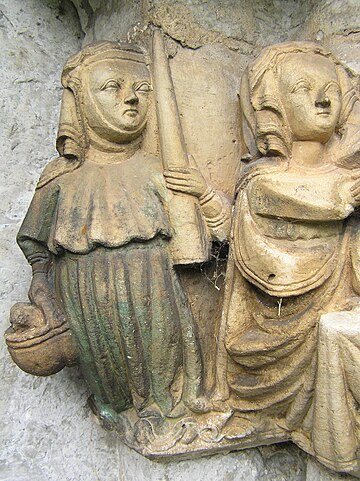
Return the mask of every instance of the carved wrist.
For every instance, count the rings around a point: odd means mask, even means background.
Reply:
[[[213,199],[215,195],[215,192],[213,188],[209,186],[208,186],[205,191],[199,198],[199,202],[201,206],[205,205]]]
[[[48,272],[50,259],[48,254],[46,253],[35,253],[37,254],[33,254],[28,257],[28,261],[32,268],[32,272],[34,276],[36,274],[39,273],[46,273]]]

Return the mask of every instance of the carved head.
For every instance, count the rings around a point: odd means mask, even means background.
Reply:
[[[151,90],[150,75],[144,63],[117,59],[104,59],[84,65],[81,75],[83,88],[83,103],[84,115],[88,127],[101,137],[107,140],[118,143],[127,142],[139,136],[146,124],[148,105],[148,94]]]
[[[285,117],[293,140],[317,141],[325,144],[331,137],[334,132],[339,120],[342,102],[341,96],[340,83],[334,63],[328,58],[311,53],[288,54],[280,61],[277,70],[277,86],[280,92],[281,101]]]
[[[145,55],[140,49],[132,45],[109,42],[99,42],[86,47],[77,54],[69,59],[64,68],[62,76],[62,83],[65,89],[63,100],[57,146],[61,155],[78,157],[83,156],[91,138],[100,139],[117,144],[130,142],[140,136],[146,126],[149,95],[151,88],[150,76]]]
[[[347,71],[331,54],[318,45],[310,42],[291,42],[266,48],[248,69],[243,76],[240,95],[242,110],[244,153],[248,158],[255,158],[261,155],[288,157],[291,153],[292,141],[299,140],[327,143],[335,132],[339,135],[355,103],[358,99]]]

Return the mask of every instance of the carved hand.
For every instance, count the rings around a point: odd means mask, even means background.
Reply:
[[[164,171],[163,173],[166,182],[166,186],[173,191],[185,193],[196,197],[200,197],[207,191],[208,185],[205,179],[199,170],[196,168],[188,167],[190,168],[175,168],[175,167]]]
[[[55,298],[53,290],[49,283],[47,273],[43,272],[34,272],[29,291],[29,299],[34,305],[41,309],[44,315],[47,325],[54,327],[61,325],[65,322],[65,318],[59,307]]]
[[[356,180],[355,181],[350,190],[353,197],[355,201],[355,206],[359,206],[360,204],[360,172],[359,172],[352,174],[352,179]]]

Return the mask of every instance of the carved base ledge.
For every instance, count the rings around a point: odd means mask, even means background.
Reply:
[[[155,417],[139,418],[133,408],[121,414],[114,423],[100,418],[100,423],[107,429],[116,430],[123,442],[128,446],[147,458],[158,462],[191,459],[223,452],[229,452],[264,445],[282,442],[291,440],[291,434],[276,423],[273,419],[256,416],[236,416],[232,411],[222,412],[212,412],[204,414],[193,414],[175,419],[165,419]]]
[[[140,454],[153,461],[163,463],[197,458],[221,453],[225,453],[259,446],[291,441],[307,453],[311,455],[328,468],[360,478],[360,465],[358,459],[346,462],[337,462],[323,458],[314,452],[311,445],[311,439],[302,431],[289,431],[282,426],[281,420],[268,416],[247,413],[240,415],[230,410],[225,412],[212,412],[204,414],[193,414],[174,419],[155,417],[138,418],[135,409],[130,409],[117,416],[117,420],[96,416],[105,429],[116,431],[122,442]]]

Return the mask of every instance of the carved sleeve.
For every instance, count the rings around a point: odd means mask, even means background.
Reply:
[[[18,239],[18,242],[27,260],[31,266],[33,274],[42,272],[43,273],[48,272],[49,266],[51,259],[51,254],[46,247],[35,241],[31,239]]]
[[[48,245],[51,234],[51,230],[54,218],[56,215],[57,199],[58,195],[57,189],[50,185],[37,189],[28,210],[25,218],[21,226],[17,236],[17,241],[26,258],[33,269],[33,272],[46,272],[52,256]]]
[[[347,193],[349,189],[341,176],[332,172],[321,177],[311,176],[298,177],[285,173],[259,176],[249,184],[248,194],[252,212],[261,216],[268,217],[294,219],[308,221],[321,221],[326,222],[345,219],[353,212],[354,208],[351,204],[351,196]]]
[[[231,204],[228,198],[222,193],[215,191],[213,188],[209,187],[203,195],[198,199],[205,219],[212,236],[216,240],[223,242],[229,238],[230,226],[230,218]]]

